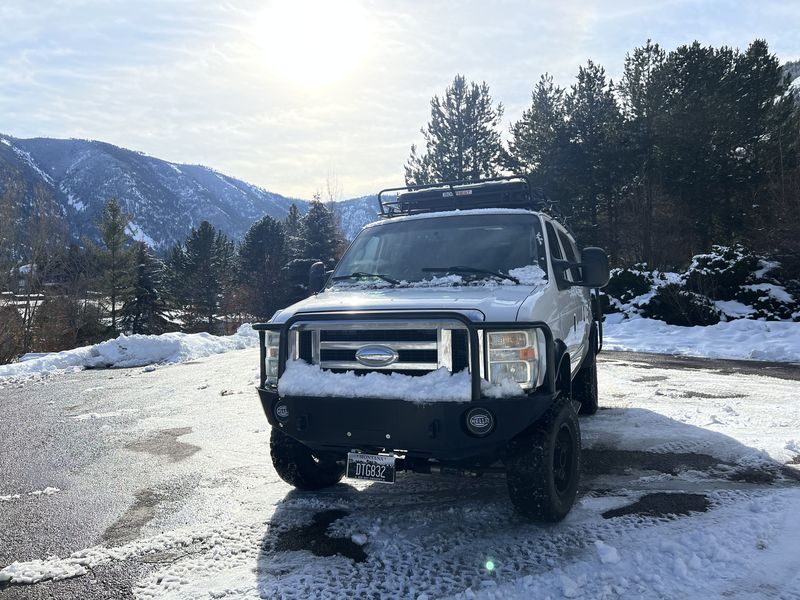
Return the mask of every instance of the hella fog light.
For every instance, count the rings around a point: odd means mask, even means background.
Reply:
[[[279,402],[279,403],[275,405],[274,412],[276,419],[281,422],[284,422],[288,420],[290,415],[288,405],[283,402]]]
[[[487,435],[493,430],[495,422],[493,414],[489,410],[482,408],[473,408],[466,413],[465,418],[465,423],[468,430],[471,434],[481,437]]]

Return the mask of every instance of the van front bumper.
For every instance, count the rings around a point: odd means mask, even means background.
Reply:
[[[405,400],[373,398],[310,397],[304,396],[280,397],[276,390],[262,387],[258,391],[263,409],[270,424],[316,451],[344,454],[352,450],[371,452],[396,452],[414,458],[456,462],[476,457],[501,454],[509,442],[541,417],[557,398],[557,394],[542,390],[519,397],[503,399],[480,399],[467,402],[433,402],[422,404]],[[467,423],[471,416],[480,415],[474,422],[485,424],[486,414],[488,410],[491,427],[477,435]]]

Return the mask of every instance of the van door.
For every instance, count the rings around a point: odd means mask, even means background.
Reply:
[[[592,319],[590,309],[590,292],[586,287],[576,286],[568,289],[565,294],[566,298],[565,314],[569,315],[571,329],[565,341],[570,353],[573,374],[578,369],[589,347],[588,340]],[[566,259],[571,262],[580,262],[580,256],[577,246],[572,238],[563,228],[556,224],[555,228]],[[578,267],[567,270],[567,279],[571,282],[578,282],[582,278]]]

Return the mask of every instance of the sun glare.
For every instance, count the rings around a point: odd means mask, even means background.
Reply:
[[[306,85],[326,85],[343,79],[352,73],[366,57],[368,44],[368,30],[363,9],[356,1],[330,0],[285,0],[273,2],[264,12],[260,20],[256,34],[269,68],[282,78]]]

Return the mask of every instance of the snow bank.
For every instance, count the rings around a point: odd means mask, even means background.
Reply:
[[[471,398],[471,376],[466,370],[453,374],[443,368],[420,376],[413,376],[397,373],[370,372],[363,375],[356,375],[352,370],[345,373],[334,373],[320,369],[318,365],[310,365],[302,361],[294,361],[287,364],[286,369],[278,383],[279,392],[284,396],[323,395],[328,397],[371,398],[400,399],[418,403],[449,401],[458,402],[469,402]],[[495,385],[484,381],[482,390],[485,395],[492,397],[510,396],[522,394],[522,389],[516,384]]]
[[[110,367],[118,368],[182,362],[233,350],[257,346],[259,337],[248,323],[240,327],[236,334],[229,336],[217,336],[206,333],[189,334],[179,333],[170,333],[159,335],[122,335],[115,339],[93,345],[56,353],[47,354],[21,362],[0,366],[0,382],[5,378],[30,376],[70,369]]]
[[[800,362],[800,322],[738,320],[707,326],[686,327],[671,325],[656,320],[641,318],[621,319],[622,315],[607,315],[604,327],[604,348],[610,350],[647,352],[713,358],[792,362]]]

